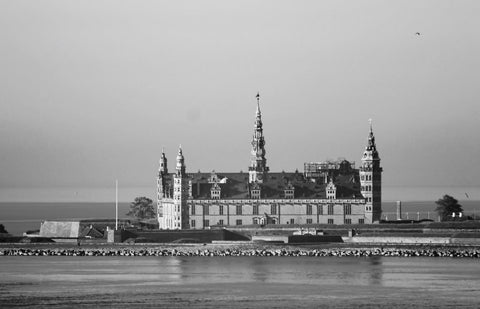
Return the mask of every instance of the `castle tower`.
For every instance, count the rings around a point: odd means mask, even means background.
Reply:
[[[365,223],[371,223],[379,221],[381,217],[381,175],[383,170],[380,164],[380,158],[376,148],[375,139],[373,132],[371,120],[370,121],[370,131],[368,139],[368,143],[361,159],[361,165],[359,169],[361,186],[361,193],[366,200],[365,207]]]
[[[159,167],[157,179],[157,200],[159,201],[163,198],[168,197],[168,194],[166,186],[166,178],[168,174],[167,159],[163,150],[162,148],[162,153],[161,157],[159,161]]]
[[[159,168],[157,178],[157,219],[160,223],[163,217],[163,213],[162,200],[168,196],[168,190],[166,182],[166,179],[168,175],[167,159],[162,148],[162,153],[161,157],[159,161]]]
[[[189,229],[188,211],[188,207],[187,203],[189,188],[189,183],[185,165],[181,146],[180,145],[176,161],[176,172],[174,176],[173,204],[171,225],[167,228],[174,229]]]
[[[269,170],[266,164],[265,151],[265,142],[264,138],[263,133],[261,114],[259,103],[260,96],[258,92],[256,96],[257,100],[256,118],[254,126],[254,132],[252,142],[251,158],[251,162],[249,168],[249,183],[257,182],[262,183],[266,177]]]

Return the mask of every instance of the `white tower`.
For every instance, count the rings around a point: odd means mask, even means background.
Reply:
[[[186,172],[185,173],[186,168],[184,163],[184,159],[181,146],[180,145],[176,161],[176,172],[174,176],[174,181],[173,202],[174,208],[172,213],[173,217],[173,224],[172,229],[189,229],[189,224],[188,207],[187,202],[189,189],[188,178]]]

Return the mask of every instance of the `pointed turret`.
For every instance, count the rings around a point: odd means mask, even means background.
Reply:
[[[159,161],[159,176],[160,174],[164,175],[168,174],[167,159],[164,152],[164,149],[162,149],[162,152],[161,157]]]
[[[159,169],[157,179],[157,204],[159,208],[158,210],[158,214],[161,214],[160,203],[161,205],[161,199],[169,196],[169,191],[167,185],[167,178],[168,174],[167,159],[165,155],[163,148],[162,151],[161,157],[159,161]]]
[[[184,162],[184,158],[181,146],[180,144],[176,160],[177,160],[176,167],[176,172],[178,176],[184,176],[185,174],[185,170],[186,168]]]
[[[370,124],[370,130],[368,138],[368,142],[364,153],[364,158],[366,154],[368,156],[366,157],[370,157],[373,159],[380,159],[378,155],[377,148],[376,150],[375,138],[373,132],[372,121],[371,119],[369,120]]]
[[[265,145],[265,140],[263,134],[263,126],[261,116],[260,105],[259,101],[260,97],[259,93],[257,93],[256,98],[257,98],[257,102],[256,117],[254,125],[254,132],[251,144],[252,145],[251,156],[251,163],[249,169],[249,182],[262,182],[266,177],[269,170],[266,164],[266,158],[265,156],[266,152],[264,147]]]

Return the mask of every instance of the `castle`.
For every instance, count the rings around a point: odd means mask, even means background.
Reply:
[[[279,224],[367,224],[378,222],[381,216],[381,179],[382,169],[371,124],[367,145],[361,159],[361,165],[357,170],[354,163],[344,160],[333,162],[313,162],[304,164],[304,172],[270,172],[266,158],[265,143],[259,98],[257,93],[257,105],[252,142],[250,165],[247,172],[231,173],[216,172],[206,173],[187,173],[183,154],[180,146],[176,160],[175,173],[168,173],[167,158],[162,150],[157,181],[157,215],[160,229],[204,229],[213,226],[229,226]]]

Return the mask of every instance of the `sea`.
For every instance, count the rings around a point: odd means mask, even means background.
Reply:
[[[29,257],[25,256],[0,256],[0,307],[12,307],[56,308],[87,307],[224,308],[477,308],[480,303],[480,269],[478,259],[462,258],[437,258],[417,257],[411,258],[389,257],[139,257],[83,257],[61,256]]]
[[[62,308],[83,307],[230,308],[478,308],[480,301],[480,269],[478,259],[462,258],[393,257],[138,257],[107,256],[103,257],[48,256],[0,256],[0,307]],[[11,234],[19,235],[25,231],[39,229],[41,220],[104,218],[115,218],[115,200],[107,197],[102,199],[92,194],[90,198],[84,198],[83,191],[74,191],[75,199],[60,194],[60,199],[50,199],[48,194],[44,192],[30,200],[19,194],[16,199],[0,190],[0,221]],[[449,190],[425,190],[423,195],[416,195],[407,189],[395,195],[384,191],[383,213],[389,218],[395,215],[397,199],[402,201],[403,217],[435,217],[435,201],[445,193],[457,197],[467,213],[480,213],[480,192],[463,188],[453,192]],[[119,206],[120,218],[125,218],[129,208],[129,201],[143,193],[133,190],[131,196],[123,197]]]
[[[109,188],[105,189],[73,188],[36,189],[0,189],[0,224],[3,224],[8,232],[13,235],[20,235],[27,231],[40,229],[40,223],[45,220],[86,219],[96,218],[101,219],[115,219],[115,189]],[[385,187],[382,193],[382,219],[389,220],[396,220],[396,202],[401,200],[402,208],[402,219],[411,219],[416,220],[425,219],[438,220],[438,215],[435,211],[436,206],[435,201],[447,194],[453,196],[458,199],[464,210],[464,215],[480,216],[480,188],[470,187]],[[119,218],[127,218],[130,202],[137,196],[146,196],[154,200],[155,188],[122,188],[119,192],[120,201],[118,210]]]

